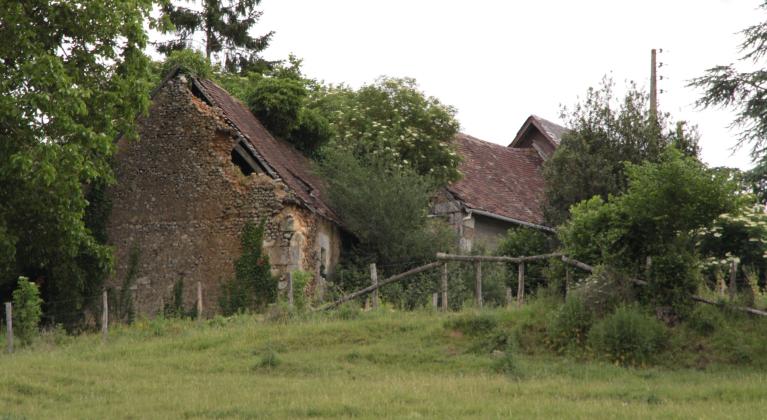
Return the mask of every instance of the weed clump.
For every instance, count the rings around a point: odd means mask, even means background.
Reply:
[[[521,371],[515,355],[510,347],[507,350],[498,356],[493,365],[493,369],[498,373],[506,375],[513,378],[519,378],[521,375]]]
[[[282,362],[277,353],[273,349],[269,348],[264,352],[259,361],[255,367],[258,369],[271,370],[277,368]]]
[[[498,320],[494,317],[488,314],[481,314],[477,315],[471,314],[469,315],[465,315],[447,320],[444,325],[446,329],[458,331],[466,335],[475,336],[485,335],[494,331],[498,326]]]
[[[552,315],[547,327],[547,335],[548,341],[552,348],[558,351],[561,351],[573,345],[581,346],[585,344],[587,339],[587,335],[594,321],[592,312],[586,306],[580,298],[570,298]]]
[[[725,321],[725,320],[720,309],[716,307],[699,305],[691,313],[686,322],[688,327],[695,332],[703,336],[707,337],[711,335],[721,328]]]
[[[597,353],[607,358],[614,363],[626,366],[646,365],[658,351],[662,349],[666,341],[666,328],[660,321],[644,313],[637,306],[619,306],[615,312],[595,324],[589,333],[588,342]]]

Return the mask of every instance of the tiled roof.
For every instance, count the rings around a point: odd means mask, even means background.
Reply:
[[[569,131],[567,128],[543,118],[536,115],[531,115],[525,122],[520,129],[514,139],[510,144],[509,147],[514,147],[525,138],[531,127],[535,128],[543,134],[555,147],[559,145],[564,134]]]
[[[544,197],[544,181],[542,175],[543,160],[533,148],[511,148],[481,140],[462,133],[456,136],[455,144],[463,160],[459,168],[464,178],[448,186],[448,190],[468,207],[519,221],[540,225],[544,222],[542,208]]]
[[[569,130],[566,128],[536,115],[531,115],[540,125],[544,134],[556,144],[559,145],[561,141],[562,136]]]
[[[311,161],[291,145],[284,141],[273,137],[246,106],[212,81],[208,80],[196,80],[197,84],[201,89],[204,96],[216,107],[222,111],[225,117],[249,142],[260,156],[297,196],[305,204],[310,208],[326,218],[340,224],[339,219],[323,199],[323,185],[319,177],[312,170],[312,165]]]

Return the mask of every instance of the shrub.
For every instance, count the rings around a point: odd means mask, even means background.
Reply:
[[[22,345],[26,345],[31,343],[32,339],[38,335],[38,326],[42,312],[41,308],[42,302],[37,285],[25,277],[20,277],[18,283],[17,287],[13,292],[13,311],[14,335],[20,339]]]
[[[720,309],[716,307],[707,305],[698,305],[691,313],[686,322],[688,327],[699,334],[705,336],[710,336],[720,328],[724,323],[725,319]]]
[[[554,313],[549,322],[547,328],[547,335],[550,343],[555,350],[563,350],[571,345],[582,345],[586,343],[587,335],[593,323],[593,314],[579,298],[570,298]]]
[[[359,318],[360,314],[360,305],[355,301],[350,301],[345,303],[340,306],[334,311],[332,316],[337,319],[344,320],[351,320]]]
[[[313,274],[309,272],[298,270],[292,272],[293,284],[293,296],[294,308],[299,311],[303,311],[306,307],[307,301],[305,289],[307,285],[313,278]]]
[[[550,235],[536,229],[524,227],[516,227],[508,230],[505,236],[498,246],[496,251],[496,255],[514,256],[523,256],[538,255],[552,252],[554,245],[554,238]],[[539,287],[545,284],[544,269],[548,264],[547,260],[537,262],[529,262],[525,264],[525,292],[528,294],[535,292]],[[509,276],[507,285],[517,291],[518,273],[518,264],[511,263],[507,265]]]
[[[257,226],[250,222],[246,223],[241,234],[242,254],[235,262],[235,277],[222,285],[222,291],[219,303],[223,313],[227,315],[245,311],[262,309],[269,303],[276,302],[277,292],[277,279],[272,275],[268,255],[264,254],[262,244],[265,226],[265,220]]]
[[[269,370],[273,369],[279,366],[282,362],[277,353],[273,349],[269,348],[263,354],[256,367],[257,368]]]
[[[618,305],[632,302],[634,299],[633,287],[627,278],[622,274],[603,266],[597,266],[594,272],[583,281],[571,288],[570,296],[580,301],[597,316],[602,316],[613,311]]]
[[[655,353],[661,349],[665,343],[666,337],[666,330],[664,325],[656,319],[644,313],[637,306],[624,306],[617,307],[615,312],[594,325],[589,333],[588,340],[591,347],[597,353],[607,358],[614,363],[624,365],[643,365],[651,361]]]
[[[268,306],[268,308],[265,314],[265,319],[267,322],[282,323],[286,323],[296,315],[295,309],[290,308],[287,302],[278,302]]]
[[[689,297],[697,291],[700,282],[699,265],[696,256],[680,246],[670,248],[664,255],[653,256],[648,285],[642,291],[643,300],[652,305],[660,312],[668,312],[667,321],[675,321],[679,318],[685,318],[692,309],[694,303]]]
[[[248,105],[255,116],[275,135],[284,138],[288,136],[298,120],[305,99],[308,93],[304,81],[293,78],[271,77],[264,77],[257,80],[248,99]]]
[[[182,73],[201,78],[209,78],[213,72],[210,61],[200,53],[191,49],[184,49],[171,52],[162,64],[161,73],[161,77],[165,77],[172,68],[178,66]]]

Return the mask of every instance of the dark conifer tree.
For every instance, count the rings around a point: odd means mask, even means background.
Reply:
[[[250,31],[264,12],[256,9],[262,0],[201,0],[199,8],[196,1],[189,7],[187,2],[169,1],[162,7],[163,17],[166,22],[173,24],[166,26],[165,33],[175,33],[175,39],[157,44],[157,49],[166,55],[175,50],[191,48],[196,34],[202,33],[206,57],[211,60],[214,55],[223,54],[223,64],[228,72],[245,72],[249,70],[260,70],[270,65],[258,55],[267,47],[274,31],[257,37],[251,36]]]

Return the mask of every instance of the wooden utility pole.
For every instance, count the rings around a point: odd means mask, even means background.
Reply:
[[[5,302],[5,306],[6,322],[7,329],[6,333],[7,337],[7,345],[8,353],[13,353],[13,335],[12,312],[12,302]]]
[[[650,90],[650,118],[654,118],[656,122],[658,120],[657,105],[657,63],[656,56],[657,54],[656,49],[651,49],[651,67]]]
[[[375,263],[370,264],[371,282],[371,286],[375,287],[372,293],[371,299],[372,307],[373,309],[377,309],[379,304],[378,283],[377,268]]]

